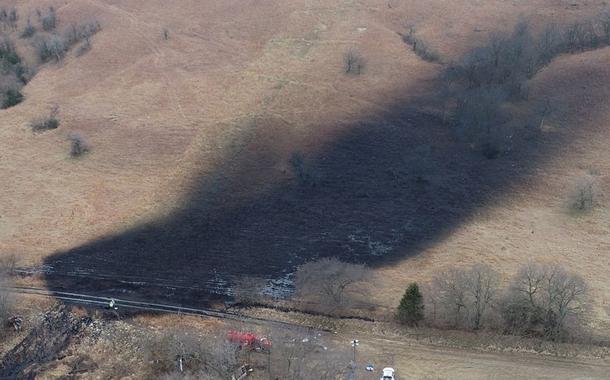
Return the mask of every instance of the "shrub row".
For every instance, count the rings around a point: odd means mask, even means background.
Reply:
[[[551,340],[565,340],[575,338],[583,331],[588,311],[587,286],[581,277],[557,265],[534,263],[529,263],[522,266],[507,288],[501,289],[498,273],[486,265],[475,265],[466,269],[448,269],[437,275],[422,294],[416,284],[411,284],[400,302],[397,317],[403,323],[415,325],[424,320],[432,326],[477,330],[484,328],[496,329],[509,334],[540,337]]]

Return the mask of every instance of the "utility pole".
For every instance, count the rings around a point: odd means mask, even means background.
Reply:
[[[356,378],[357,367],[356,360],[356,349],[359,344],[359,340],[355,339],[351,341],[351,344],[353,348],[353,358],[352,373],[350,377],[350,378],[355,380]]]

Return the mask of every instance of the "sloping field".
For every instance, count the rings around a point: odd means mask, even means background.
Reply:
[[[24,90],[25,102],[0,112],[0,253],[17,253],[21,266],[50,265],[48,285],[116,290],[118,280],[131,282],[134,291],[150,291],[152,284],[163,284],[163,296],[203,297],[245,274],[280,280],[306,259],[331,255],[375,266],[375,302],[393,307],[408,281],[423,281],[442,268],[486,262],[508,277],[527,259],[556,261],[581,274],[589,283],[597,323],[608,323],[610,303],[609,215],[605,204],[579,218],[565,211],[565,198],[579,178],[592,175],[606,191],[609,183],[610,48],[557,58],[529,82],[531,102],[516,103],[514,124],[536,123],[536,101],[544,99],[551,109],[539,138],[515,141],[510,152],[490,161],[457,141],[443,117],[441,100],[443,64],[425,62],[409,49],[400,36],[411,25],[448,62],[485,43],[490,33],[508,31],[524,15],[535,25],[572,22],[594,16],[604,9],[602,2],[531,1],[526,3],[499,1],[239,1],[69,0],[60,2],[16,1],[23,18],[36,7],[56,6],[60,26],[95,17],[103,27],[92,39],[92,50],[79,58],[71,52],[62,62],[44,64]],[[59,108],[60,128],[41,134],[32,134],[29,121],[48,114],[53,105]],[[91,145],[91,153],[79,159],[70,159],[68,134],[79,132]],[[366,65],[361,75],[345,75],[343,67],[344,54],[351,49],[363,57]],[[416,181],[418,169],[426,172],[426,181]]]

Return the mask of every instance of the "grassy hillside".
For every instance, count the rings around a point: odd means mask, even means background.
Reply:
[[[536,259],[558,262],[582,275],[589,283],[597,325],[608,324],[610,303],[608,211],[602,194],[592,212],[576,216],[565,205],[579,180],[592,177],[600,194],[608,193],[610,161],[606,147],[609,141],[610,48],[560,55],[528,81],[529,98],[506,105],[512,127],[540,126],[539,133],[527,139],[521,133],[497,159],[489,160],[457,138],[444,111],[445,68],[475,47],[486,45],[491,33],[509,33],[520,18],[526,17],[537,34],[549,23],[568,24],[598,16],[604,9],[602,2],[560,2],[543,0],[526,2],[478,1],[237,1],[68,0],[60,2],[16,1],[22,30],[29,14],[36,18],[35,8],[55,7],[60,28],[95,17],[102,27],[91,39],[91,50],[80,57],[72,50],[59,62],[38,63],[28,43],[11,32],[24,59],[39,70],[23,90],[24,102],[0,112],[0,254],[17,253],[22,266],[52,265],[57,272],[77,271],[140,281],[188,284],[196,295],[245,274],[280,279],[306,259],[333,255],[349,261],[366,262],[375,268],[375,303],[393,308],[409,280],[424,281],[443,268],[486,262],[508,278],[525,260]],[[402,40],[409,27],[441,57],[438,63],[424,61]],[[57,108],[60,127],[51,131],[33,134],[29,123],[48,114]],[[344,55],[351,49],[365,62],[360,76],[344,73]],[[91,151],[77,160],[70,156],[70,137],[76,133],[86,141]],[[80,279],[71,284],[109,289],[117,284]],[[49,277],[50,286],[68,286],[65,277]],[[549,107],[541,123],[540,104]]]

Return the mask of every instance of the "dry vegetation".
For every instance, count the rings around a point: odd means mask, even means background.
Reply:
[[[81,157],[89,152],[91,148],[83,136],[77,133],[73,133],[68,136],[68,140],[70,141],[70,156],[73,158],[77,158]]]
[[[527,82],[556,57],[562,54],[575,53],[609,46],[606,24],[608,15],[604,15],[600,18],[584,22],[579,22],[562,27],[552,24],[544,28],[539,35],[533,36],[530,23],[523,21],[517,23],[511,35],[492,34],[486,46],[477,48],[469,52],[460,62],[450,65],[446,72],[447,91],[454,107],[451,111],[458,136],[472,144],[488,158],[496,158],[501,152],[509,150],[516,131],[507,126],[512,116],[505,111],[504,103],[530,100]],[[415,47],[418,41],[413,37],[409,37],[413,42]],[[414,35],[412,30],[406,37]],[[542,117],[548,111],[544,108]]]
[[[0,108],[5,109],[18,104],[23,100],[23,96],[20,91],[23,86],[27,83],[31,76],[30,69],[22,62],[22,58],[18,54],[14,43],[7,35],[3,35],[0,41]]]
[[[297,291],[297,295],[301,300],[305,301],[305,308],[332,315],[336,314],[339,315],[343,314],[350,310],[353,305],[349,296],[349,291],[356,285],[362,282],[370,275],[367,268],[363,265],[346,263],[334,258],[327,258],[314,261],[299,266],[295,274],[295,287]]]
[[[441,58],[438,52],[428,46],[426,42],[416,36],[416,31],[414,26],[410,26],[407,33],[402,35],[403,41],[412,47],[412,50],[421,58],[426,61],[431,62],[440,62]]]
[[[59,108],[55,105],[51,110],[48,116],[38,118],[34,120],[30,123],[30,127],[33,133],[42,133],[51,130],[57,129],[60,123],[58,118],[59,112]]]
[[[586,341],[590,335],[585,331],[590,301],[586,295],[587,286],[582,278],[556,265],[530,263],[523,266],[511,281],[509,288],[502,289],[499,284],[499,274],[486,265],[476,265],[467,270],[450,270],[439,274],[430,286],[427,300],[429,321],[432,325],[477,330],[485,327],[494,330],[499,330],[509,334],[541,337],[551,340],[567,340]]]
[[[358,75],[362,74],[365,68],[365,61],[361,54],[357,50],[351,49],[345,53],[344,58],[344,70],[346,74]]]
[[[531,262],[522,266],[509,282],[509,286],[501,286],[501,275],[486,264],[477,264],[467,269],[452,268],[438,272],[432,281],[426,284],[421,292],[416,283],[411,284],[401,300],[396,313],[396,319],[401,323],[413,326],[423,321],[427,326],[477,331],[482,329],[502,334],[541,338],[554,341],[590,342],[591,332],[587,330],[593,300],[589,298],[585,281],[578,275],[555,264],[544,264]],[[358,317],[354,309],[354,296],[359,299],[375,299],[375,292],[364,294],[362,289],[371,289],[372,283],[362,284],[371,278],[370,270],[362,265],[350,264],[331,258],[307,263],[298,267],[295,276],[295,292],[293,308],[320,315],[349,316]],[[248,305],[274,305],[259,292],[248,294]],[[376,316],[380,319],[392,319],[392,315]]]
[[[24,97],[20,90],[33,78],[37,64],[27,65],[15,43],[15,39],[20,38],[24,40],[29,40],[37,55],[40,64],[53,60],[58,63],[73,46],[79,44],[76,53],[79,57],[91,49],[90,38],[101,29],[98,21],[93,21],[72,24],[62,31],[58,31],[59,22],[57,14],[53,6],[45,10],[36,9],[37,25],[33,24],[29,15],[22,31],[18,32],[20,18],[17,8],[0,8],[0,109],[5,109],[16,105],[22,102]]]
[[[17,7],[0,7],[0,139],[6,162],[0,169],[4,185],[0,193],[0,255],[16,251],[29,268],[51,267],[59,275],[25,280],[45,284],[114,289],[124,280],[155,284],[159,288],[134,287],[133,294],[168,294],[177,302],[205,302],[208,285],[223,294],[231,283],[236,301],[242,305],[271,304],[299,308],[315,314],[392,319],[406,284],[418,281],[425,306],[425,318],[401,316],[406,324],[504,335],[503,339],[541,339],[551,341],[585,341],[588,334],[606,334],[610,325],[607,239],[608,135],[610,15],[602,5],[537,0],[517,5],[501,1],[359,2],[315,3],[304,1],[245,4],[241,1],[160,3],[156,2],[67,2],[22,2]],[[207,336],[193,336],[188,328],[141,341],[149,347],[150,371],[168,378],[230,376],[238,362],[221,347],[212,349]],[[318,350],[289,339],[278,342],[275,377],[324,379],[337,370],[322,362],[318,373],[307,365]],[[63,283],[62,271],[116,275],[117,281]],[[277,301],[268,296],[273,280],[296,291],[294,299]],[[61,125],[57,112],[45,113],[48,104],[61,105]]]
[[[1,339],[6,332],[6,330],[11,328],[9,320],[13,315],[14,305],[15,301],[13,295],[4,288],[11,285],[12,281],[11,277],[14,273],[17,261],[16,256],[8,254],[0,257],[0,337]]]

